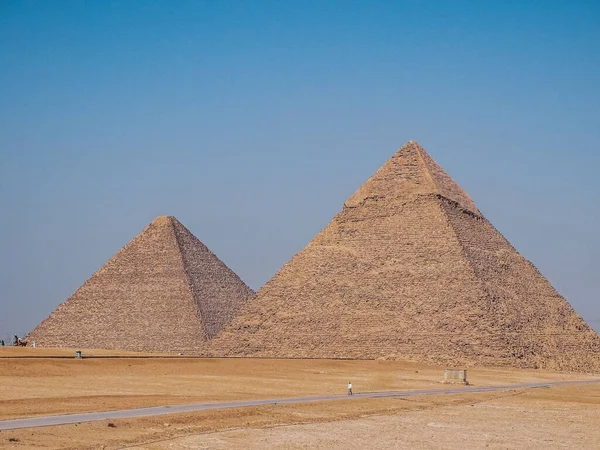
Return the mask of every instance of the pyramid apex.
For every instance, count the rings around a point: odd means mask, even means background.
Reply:
[[[345,202],[345,207],[355,207],[372,200],[378,201],[388,199],[408,198],[415,195],[427,195],[436,194],[458,203],[464,208],[476,214],[480,213],[470,197],[433,159],[417,141],[408,140],[397,152]]]
[[[151,224],[162,225],[169,224],[169,223],[172,219],[176,220],[174,216],[165,215],[161,215],[156,217],[152,220]]]
[[[404,153],[412,151],[413,152],[417,152],[422,155],[424,155],[422,154],[428,155],[427,151],[424,148],[418,141],[413,140],[409,140],[403,145],[398,149],[396,153]]]

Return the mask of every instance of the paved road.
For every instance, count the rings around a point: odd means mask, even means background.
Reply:
[[[74,414],[7,420],[0,421],[0,430],[6,430],[61,425],[106,420],[134,418],[167,414],[242,407],[284,404],[338,400],[348,399],[347,395],[328,395],[307,397],[274,399],[191,404],[183,405],[154,407],[135,409]],[[595,380],[579,381],[545,382],[525,384],[479,387],[471,387],[465,386],[442,389],[415,390],[357,393],[349,399],[408,397],[413,396],[450,394],[476,393],[509,390],[513,389],[536,388],[575,384],[599,383],[600,379]]]

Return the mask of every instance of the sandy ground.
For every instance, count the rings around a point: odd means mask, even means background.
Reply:
[[[275,406],[172,415],[132,420],[107,421],[84,424],[0,432],[0,448],[17,449],[140,449],[155,450],[249,448],[299,449],[304,448],[363,449],[412,448],[421,449],[470,448],[597,449],[600,441],[600,385],[568,387],[494,393],[437,396],[403,399],[349,400],[308,404]]]
[[[64,348],[44,348],[20,347],[7,346],[3,347],[0,347],[0,358],[5,357],[36,357],[50,356],[54,357],[58,356],[63,357],[74,357],[76,352],[77,351],[81,351],[83,356],[141,356],[145,357],[152,356],[177,356],[173,354],[161,353],[154,353],[152,354],[128,351],[121,351],[96,349]]]
[[[584,391],[576,388],[552,388],[547,390],[521,391],[505,394],[495,399],[472,400],[467,404],[439,404],[433,407],[417,408],[364,418],[322,423],[281,426],[256,429],[243,428],[234,430],[183,437],[139,446],[134,449],[226,449],[234,448],[257,449],[303,449],[307,448],[340,449],[434,449],[461,448],[536,449],[570,448],[575,449],[598,449],[600,445],[600,386],[587,386]]]
[[[446,448],[448,443],[459,445],[469,438],[475,447],[495,446],[499,448],[599,448],[589,445],[600,440],[597,429],[600,422],[600,385],[535,390],[397,399],[356,399],[328,402],[177,414],[142,419],[102,422],[0,432],[0,448],[156,448],[357,448]],[[396,361],[259,360],[255,359],[61,359],[20,359],[0,358],[0,419],[198,402],[268,398],[344,393],[347,381],[352,380],[356,391],[374,391],[446,387],[440,383],[444,368]],[[581,375],[507,369],[469,369],[469,378],[474,385],[495,385],[552,380],[587,379]],[[34,353],[40,355],[39,349],[5,349],[0,355]],[[66,350],[64,354],[72,355],[75,351]]]
[[[443,368],[396,361],[267,360],[253,359],[130,359],[14,359],[0,358],[0,419],[27,417],[44,415],[216,401],[257,399],[345,393],[347,381],[352,381],[356,392],[429,388],[441,387]],[[469,371],[470,381],[476,385],[492,385],[581,378],[573,375],[533,371],[478,369]],[[27,349],[13,349],[21,352]]]

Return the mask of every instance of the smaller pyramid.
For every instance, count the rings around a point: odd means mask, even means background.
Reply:
[[[155,352],[191,352],[201,350],[235,314],[253,292],[241,279],[174,217],[160,216],[155,219],[139,234],[116,254],[36,328],[29,334],[28,339],[36,341],[36,345],[43,347],[69,347],[115,349]]]

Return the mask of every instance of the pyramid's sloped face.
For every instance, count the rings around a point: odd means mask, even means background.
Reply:
[[[494,326],[488,334],[498,334],[497,345],[507,350],[510,356],[530,366],[554,369],[566,368],[581,371],[592,369],[600,370],[600,340],[598,336],[559,294],[535,267],[517,252],[503,236],[484,218],[470,215],[450,202],[442,201],[442,207],[485,293],[490,317],[494,317]]]
[[[415,143],[418,152],[421,157],[425,167],[434,182],[439,195],[457,203],[460,207],[468,210],[475,214],[480,215],[480,212],[469,195],[445,172],[443,168],[438,165],[422,147]]]
[[[239,277],[179,222],[175,221],[174,230],[183,259],[186,274],[189,280],[192,293],[200,314],[207,339],[213,338],[220,331],[224,324],[229,322],[253,292],[248,286],[241,281]]]
[[[194,260],[194,256],[201,256],[208,249],[198,241],[186,244],[184,250],[180,248],[174,228],[175,219],[170,217],[159,217],[101,268],[29,335],[29,339],[35,340],[37,345],[45,347],[67,347],[96,348],[167,352],[198,351],[204,348],[208,333],[202,322],[201,311],[193,292],[194,286],[200,276],[202,259]],[[217,277],[216,283],[221,281],[218,274],[211,269],[205,274],[206,278]],[[191,279],[187,272],[186,264],[194,266],[195,275]],[[236,300],[243,303],[249,294],[244,292],[245,297]],[[224,289],[227,293],[240,291]],[[213,299],[202,299],[207,303]]]
[[[243,307],[239,314],[210,345],[214,355],[290,357],[351,357],[362,358],[393,357],[446,364],[501,365],[587,370],[600,369],[598,357],[600,339],[527,261],[523,259],[479,213],[454,182],[445,184],[442,175],[430,173],[432,165],[415,152],[398,153],[356,193],[327,227],[302,251],[296,255]]]

